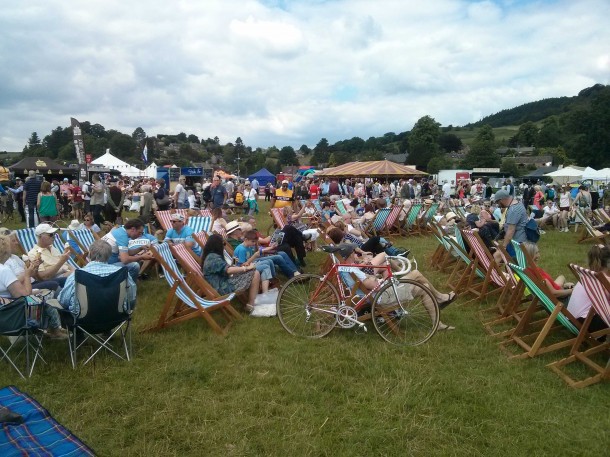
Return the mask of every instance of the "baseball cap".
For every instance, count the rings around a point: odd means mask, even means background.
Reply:
[[[503,189],[499,190],[498,190],[493,197],[493,201],[497,201],[502,199],[509,198],[510,196],[509,192]]]
[[[288,180],[284,180],[283,179],[282,184],[289,184],[289,181]]]
[[[184,221],[185,219],[183,214],[177,213],[175,213],[171,215],[170,220],[175,221]]]
[[[59,228],[55,228],[48,224],[44,223],[38,225],[35,230],[35,236],[39,236],[45,233],[49,234],[53,234],[57,232]]]
[[[345,243],[347,244],[342,244],[338,245],[339,249],[337,252],[341,255],[344,259],[348,257],[355,251],[356,247],[355,245]]]

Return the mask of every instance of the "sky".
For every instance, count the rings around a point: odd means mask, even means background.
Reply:
[[[429,115],[442,125],[463,125],[498,111],[545,98],[572,95],[597,83],[610,84],[610,0],[423,0],[90,0],[79,2],[60,0],[3,0],[0,12],[0,151],[21,151],[34,130],[42,138],[58,126],[69,127],[71,117],[130,134],[139,126],[149,135],[187,133],[206,139],[218,136],[222,144],[240,139],[251,147],[315,145],[324,137],[332,144],[340,140],[408,131],[421,116]]]

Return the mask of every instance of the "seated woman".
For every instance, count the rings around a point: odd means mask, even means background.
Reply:
[[[93,217],[91,213],[89,213],[84,216],[83,223],[77,228],[82,230],[86,229],[98,235],[101,230],[101,228],[96,224],[95,223]]]
[[[579,281],[575,286],[569,300],[568,307],[568,311],[577,319],[582,323],[586,318],[592,305],[591,301],[582,285]],[[591,271],[602,272],[610,281],[610,247],[603,245],[594,245],[590,250],[588,254],[588,266]],[[589,326],[589,331],[594,332],[608,328],[606,324],[600,316],[595,313]]]
[[[218,207],[211,210],[213,220],[212,227],[211,231],[217,233],[221,232],[226,229],[227,222],[224,218],[222,210],[220,207]]]
[[[449,304],[456,298],[456,294],[452,292],[447,294],[440,293],[418,270],[414,270],[401,277],[418,282],[429,289],[438,301],[439,309],[445,308]],[[360,282],[360,286],[365,289],[365,293],[375,288],[378,284],[379,279],[375,275],[366,273],[364,269],[355,268],[350,272],[342,272],[341,277],[346,284],[350,289],[354,287],[355,283],[349,273],[353,273]],[[349,244],[341,244],[339,252],[344,259],[344,263],[359,263],[357,248],[353,245]],[[453,330],[456,328],[439,321],[438,330]],[[426,302],[424,297],[424,304],[431,312],[433,308],[425,305],[433,305]]]
[[[490,213],[486,209],[482,209],[479,214],[479,219],[476,221],[474,223],[475,228],[478,228],[479,235],[487,247],[491,252],[495,251],[494,240],[498,237],[499,233],[499,222],[494,220]]]
[[[573,291],[574,283],[566,282],[566,278],[562,275],[561,275],[554,279],[543,269],[540,267],[536,266],[536,272],[543,280],[554,297],[566,304],[567,304]],[[537,244],[529,242],[523,242],[522,246],[534,261],[537,265],[541,257]]]
[[[222,295],[242,292],[248,290],[249,296],[248,302],[246,306],[246,310],[252,310],[258,293],[260,282],[260,274],[255,268],[253,264],[246,266],[229,266],[224,259],[224,243],[221,235],[213,234],[208,239],[203,251],[203,267],[202,267],[204,278]]]
[[[29,265],[23,264],[23,270],[16,274],[13,269],[17,264],[14,260],[21,260],[12,254],[12,247],[15,242],[10,239],[15,236],[11,237],[4,235],[0,235],[0,304],[8,303],[20,297],[26,296],[33,293],[32,278],[42,261],[38,260],[30,262]],[[48,320],[48,328],[47,335],[52,338],[57,339],[67,339],[67,332],[61,328],[60,319],[57,310],[50,306],[45,306],[45,315]],[[59,286],[55,282],[55,289]]]

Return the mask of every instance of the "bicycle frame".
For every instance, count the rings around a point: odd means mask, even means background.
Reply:
[[[320,285],[316,289],[311,300],[315,300],[324,284],[335,279],[338,286],[340,301],[335,311],[331,310],[319,308],[309,304],[307,311],[308,318],[310,314],[309,309],[313,309],[316,311],[330,314],[334,314],[339,318],[339,312],[341,307],[349,306],[357,312],[363,309],[367,303],[368,299],[373,296],[389,281],[391,281],[396,298],[398,299],[398,293],[394,279],[389,259],[386,259],[386,264],[377,266],[373,265],[339,263],[335,255],[330,253],[333,263],[331,268],[320,281]],[[352,300],[353,306],[345,304],[347,299],[354,296],[346,294],[346,288],[340,275],[341,272],[350,272],[355,268],[361,269],[368,268],[387,271],[388,276],[382,281],[378,281],[376,287],[370,290],[355,303]],[[365,324],[360,320],[347,315],[342,315],[341,317],[367,331]],[[364,318],[366,321],[369,317]]]

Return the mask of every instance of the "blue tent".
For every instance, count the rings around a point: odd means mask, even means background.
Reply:
[[[276,180],[276,176],[270,172],[266,168],[262,168],[257,172],[249,176],[248,178],[251,182],[255,177],[259,183],[259,186],[263,187],[269,182],[275,185]]]

